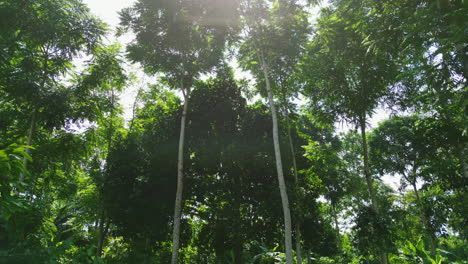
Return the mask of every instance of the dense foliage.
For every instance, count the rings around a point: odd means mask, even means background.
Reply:
[[[106,34],[115,34],[79,0],[0,0],[0,263],[250,263],[255,264],[278,263],[468,263],[468,99],[468,2],[463,0],[393,0],[332,0],[319,6],[319,1],[268,0],[135,0],[133,5],[121,11],[117,34],[130,33],[134,39],[126,46],[107,43]],[[153,79],[147,84],[128,71],[127,63],[138,64]],[[371,121],[376,112],[389,117],[377,124]],[[125,93],[141,83],[136,99]],[[240,79],[237,74],[241,69],[250,73],[250,78]],[[122,100],[134,102],[131,110],[122,107]],[[348,123],[349,130],[339,129],[341,123]]]

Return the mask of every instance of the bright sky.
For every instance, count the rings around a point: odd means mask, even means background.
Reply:
[[[136,1],[134,0],[82,0],[91,9],[92,13],[101,19],[108,24],[114,27],[118,25],[119,21],[118,12],[124,8],[129,7]]]
[[[125,50],[125,44],[129,43],[132,39],[132,34],[126,34],[118,38],[115,36],[114,31],[117,27],[119,23],[119,17],[118,12],[124,8],[132,6],[135,0],[82,0],[90,9],[93,14],[107,24],[108,24],[111,30],[107,37],[107,42],[110,44],[120,42]],[[127,73],[132,73],[136,75],[138,79],[137,82],[124,91],[121,97],[121,103],[124,108],[124,116],[125,120],[130,120],[132,117],[132,110],[139,87],[143,87],[149,82],[155,80],[145,74],[138,65],[127,64],[126,67]]]

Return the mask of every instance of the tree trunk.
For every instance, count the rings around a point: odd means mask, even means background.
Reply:
[[[337,245],[339,252],[339,263],[343,263],[343,258],[342,243],[341,239],[339,226],[338,221],[338,214],[336,209],[336,205],[332,203],[333,216],[334,220],[335,229],[337,238]]]
[[[366,117],[364,113],[359,119],[360,125],[362,141],[363,160],[364,166],[364,173],[368,187],[369,194],[371,199],[371,205],[375,212],[380,216],[378,205],[376,199],[375,191],[373,185],[373,181],[370,172],[369,163],[368,148],[366,136]],[[387,264],[388,262],[387,255],[382,248],[380,251],[380,262],[383,264]]]
[[[187,89],[186,94],[184,91],[184,101],[185,99],[181,121],[180,134],[179,141],[178,154],[177,177],[177,185],[175,202],[174,209],[173,239],[172,253],[171,264],[177,264],[178,260],[180,233],[181,212],[182,206],[183,178],[183,157],[185,134],[186,116],[187,114],[189,93],[190,93],[189,89]],[[183,92],[184,88],[182,87]]]
[[[233,251],[234,255],[234,264],[243,264],[243,244],[242,233],[243,235],[242,229],[241,204],[242,195],[240,190],[241,186],[240,178],[240,174],[236,175],[234,178],[234,202],[233,206],[235,218],[235,222],[234,231],[235,229]]]
[[[106,236],[106,232],[108,225],[106,228],[106,218],[104,202],[104,184],[106,180],[105,177],[105,173],[102,173],[101,198],[101,212],[99,225],[98,236],[97,256],[100,257],[102,256],[102,252],[103,244]],[[109,155],[112,145],[112,138],[114,130],[113,122],[114,114],[114,109],[113,109],[115,101],[115,95],[113,87],[111,90],[111,95],[110,99],[112,107],[110,111],[109,122],[107,134],[107,147],[106,164],[109,159]]]
[[[301,238],[300,225],[298,224],[297,223],[295,227],[296,235],[296,258],[297,264],[302,264],[301,247]]]
[[[366,119],[363,115],[360,119],[360,124],[362,143],[361,141],[362,147],[363,157],[364,169],[364,173],[366,180],[370,197],[371,199],[371,205],[374,210],[378,213],[378,207],[376,199],[375,192],[373,185],[373,181],[370,172],[369,165],[368,148],[366,136]]]
[[[289,111],[286,105],[285,110],[285,117],[287,128],[288,137],[291,154],[293,166],[294,174],[294,178],[296,187],[299,187],[297,168],[297,164],[295,156],[294,146],[291,134],[291,130],[289,118]]]
[[[31,114],[31,118],[29,128],[27,141],[26,145],[31,146],[32,144],[32,139],[35,133],[36,126],[37,112],[37,108],[35,107],[34,106]],[[25,173],[23,171],[20,175],[20,181],[23,182],[25,177]],[[23,159],[23,164],[25,170],[27,167],[27,162],[28,162],[26,158]],[[30,148],[26,148],[25,151],[29,156],[30,153]]]
[[[292,237],[291,220],[289,204],[286,186],[284,178],[281,158],[281,154],[279,142],[278,127],[278,123],[276,109],[275,107],[269,79],[267,65],[262,55],[261,59],[262,67],[266,84],[266,86],[272,118],[273,128],[273,136],[275,155],[276,165],[279,184],[280,193],[281,197],[284,216],[285,234],[285,240],[286,262],[288,264],[293,264],[292,247]]]
[[[286,98],[284,98],[285,108],[285,117],[287,128],[288,137],[292,160],[294,173],[295,186],[297,191],[299,191],[299,186],[297,168],[297,164],[295,156],[294,146],[291,134],[291,129],[289,119],[289,112],[287,104]],[[297,222],[295,227],[296,237],[296,259],[298,264],[302,264],[301,249],[301,244],[300,217],[300,213],[299,210],[296,214],[297,218]]]
[[[104,231],[105,227],[105,216],[104,209],[102,206],[101,210],[98,229],[98,242],[96,254],[97,257],[101,257],[102,255],[103,241],[104,243],[105,233]]]
[[[462,169],[462,176],[466,178],[464,179],[468,179],[468,171],[467,158],[466,160],[467,154],[466,155],[467,148],[467,144],[462,142],[460,142],[461,149],[459,152],[459,157],[461,161]]]
[[[243,264],[243,245],[240,231],[239,233],[234,234],[234,243],[233,247],[234,259],[234,263],[237,264]],[[241,226],[237,226],[236,228],[239,232],[240,227]]]
[[[424,212],[423,205],[420,198],[419,193],[417,189],[415,181],[414,180],[411,184],[415,193],[416,199],[420,213],[420,220],[422,223],[426,232],[426,235],[429,242],[432,256],[436,256],[436,242],[431,231],[429,220]]]
[[[141,87],[138,91],[134,101],[134,103],[132,107],[132,118],[130,122],[129,129],[128,128],[129,133],[131,133],[133,128],[134,123],[136,115],[136,111],[137,109],[138,103],[142,90],[142,88]]]

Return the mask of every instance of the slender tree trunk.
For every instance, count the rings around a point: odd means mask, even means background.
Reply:
[[[360,119],[360,125],[362,141],[363,160],[364,166],[364,174],[367,182],[369,194],[371,199],[371,206],[379,216],[380,214],[378,205],[376,199],[375,191],[373,185],[373,181],[370,172],[369,163],[368,148],[366,136],[366,117],[364,113]],[[387,264],[388,260],[386,252],[382,248],[380,251],[380,262],[383,264]]]
[[[101,192],[100,191],[101,197],[101,209],[98,234],[97,256],[102,257],[102,250],[104,242],[106,235],[108,226],[106,226],[106,221],[108,221],[105,211],[104,200],[104,184],[106,180],[105,177],[106,177],[104,173],[101,174],[102,179]],[[109,154],[111,150],[112,144],[112,138],[114,130],[113,122],[114,114],[114,109],[113,109],[115,101],[115,95],[113,87],[111,90],[111,106],[108,129],[107,134],[107,145],[106,164],[109,159]]]
[[[467,158],[466,160],[467,154],[466,155],[467,149],[467,144],[463,142],[459,142],[461,150],[459,152],[459,158],[462,164],[462,176],[468,179],[468,171]]]
[[[29,145],[29,147],[32,143],[32,138],[35,132],[36,123],[37,109],[38,108],[34,107],[32,112],[31,117],[29,129],[28,134],[27,145]],[[26,152],[29,153],[29,149],[26,149]]]
[[[32,139],[35,133],[36,127],[36,122],[38,109],[37,106],[33,106],[29,128],[28,134],[27,145],[30,146],[32,145]],[[44,87],[46,82],[47,76],[47,67],[49,58],[48,57],[49,46],[45,46],[47,47],[42,47],[41,49],[43,53],[44,60],[42,70],[43,70],[42,79],[41,84],[40,82],[40,87]],[[24,172],[20,174],[20,181],[23,182],[25,176]],[[27,159],[24,159],[23,164],[25,170],[27,167]],[[26,147],[25,152],[29,155],[30,153],[30,149]]]
[[[301,253],[302,255],[301,248],[301,238],[300,225],[298,224],[297,223],[295,227],[296,237],[296,256],[297,264],[302,264],[302,258]]]
[[[464,154],[466,153],[466,146],[463,151],[462,160],[462,162],[463,174],[465,178],[468,178],[468,167],[467,162],[465,158],[468,155]]]
[[[435,240],[431,231],[429,220],[424,212],[423,205],[419,195],[419,191],[417,189],[415,181],[412,181],[411,184],[413,188],[416,198],[416,200],[420,214],[420,219],[425,229],[427,238],[430,244],[430,247],[432,256],[436,256],[436,240]]]
[[[171,264],[175,264],[178,263],[179,244],[180,236],[181,211],[182,207],[183,180],[183,156],[185,136],[185,129],[187,112],[188,106],[188,102],[190,90],[188,88],[184,94],[184,101],[185,99],[181,120],[180,134],[179,141],[178,154],[177,177],[177,185],[175,202],[174,209],[173,239]],[[183,92],[184,88],[182,87]]]
[[[27,142],[27,145],[30,146],[32,145],[32,139],[35,133],[36,127],[38,107],[37,106],[33,106],[30,123]],[[47,68],[49,59],[48,55],[49,47],[48,44],[46,47],[42,47],[41,49],[43,53],[43,58],[44,60],[42,70],[43,70],[42,75],[42,80],[40,84],[40,87],[44,87],[46,83],[47,75],[48,71]],[[24,181],[24,173],[20,173],[20,182]],[[23,165],[25,170],[27,167],[27,159],[24,159]],[[30,153],[30,149],[26,147],[25,152],[29,155]]]
[[[465,51],[463,51],[463,45],[459,45],[459,53],[462,57],[463,67],[463,75],[465,79],[465,82],[468,82],[468,56],[465,48]]]
[[[30,123],[29,128],[27,141],[26,145],[31,146],[32,144],[32,139],[35,133],[36,126],[37,112],[37,108],[35,107],[33,107],[31,115]],[[25,173],[23,171],[20,175],[20,181],[23,182],[25,177]],[[23,161],[23,165],[26,170],[27,167],[27,162],[28,162],[26,158],[24,158]],[[30,153],[30,149],[26,147],[25,152],[29,155]]]
[[[337,238],[337,246],[339,251],[339,255],[340,259],[339,258],[339,263],[343,263],[343,258],[342,243],[338,221],[338,214],[336,209],[336,205],[332,203],[333,216],[334,220],[335,229]]]
[[[237,231],[235,235],[234,248],[233,247],[234,259],[234,263],[237,264],[243,264],[243,246],[240,229],[241,229],[240,223],[238,223],[236,227]],[[236,219],[237,217],[239,221],[240,219],[240,208],[236,208],[236,209],[239,213],[239,215],[236,215]]]
[[[134,101],[134,103],[132,107],[132,118],[130,122],[129,129],[128,128],[129,133],[132,132],[133,127],[136,115],[136,112],[139,100],[142,90],[142,88],[141,87],[138,91]]]
[[[287,105],[286,97],[284,95],[285,111],[285,118],[287,127],[287,131],[292,160],[294,173],[295,186],[297,191],[299,191],[299,184],[298,179],[297,164],[295,155],[294,146],[291,134],[291,130],[289,118],[289,111]],[[295,226],[296,238],[296,259],[298,264],[302,264],[301,249],[301,244],[300,217],[300,213],[299,210],[296,214],[297,218],[297,222]]]
[[[234,238],[234,243],[233,247],[234,255],[234,264],[243,264],[243,256],[242,258],[243,252],[242,229],[241,206],[241,197],[242,197],[240,189],[242,185],[240,181],[240,174],[234,177],[234,206],[235,224],[234,231],[235,229]]]
[[[102,251],[105,235],[105,230],[104,232],[105,226],[105,215],[104,208],[103,205],[101,209],[98,230],[98,242],[96,254],[97,257],[101,257],[102,255]]]
[[[374,210],[378,213],[378,206],[377,204],[373,182],[370,172],[369,165],[368,148],[366,136],[366,120],[365,115],[360,118],[360,124],[362,143],[361,141],[362,147],[363,157],[364,169],[364,173],[366,180],[370,197],[371,199],[371,205]]]
[[[286,261],[287,264],[293,264],[292,247],[292,239],[291,218],[288,198],[286,186],[284,178],[282,164],[280,147],[279,143],[278,126],[278,122],[277,117],[276,108],[274,104],[273,95],[271,90],[270,81],[268,75],[268,71],[266,63],[262,54],[261,61],[267,90],[273,126],[273,136],[275,155],[278,178],[281,197],[284,216],[285,234],[285,239]]]
[[[289,111],[287,105],[285,107],[285,119],[287,127],[287,131],[288,137],[292,160],[294,173],[294,178],[296,187],[298,187],[299,182],[298,181],[297,164],[295,155],[294,146],[291,133],[291,129],[289,117]],[[287,104],[286,99],[287,98],[284,98],[285,104]]]

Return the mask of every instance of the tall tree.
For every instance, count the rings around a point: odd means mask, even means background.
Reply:
[[[426,200],[441,200],[437,197],[430,197],[426,199],[424,193],[430,194],[435,189],[440,188],[452,191],[456,191],[464,185],[461,161],[457,157],[456,152],[437,143],[442,141],[446,144],[451,141],[445,138],[447,133],[451,135],[450,126],[437,127],[441,125],[432,118],[413,115],[414,116],[394,117],[380,124],[378,128],[374,129],[370,138],[370,146],[375,169],[382,174],[400,175],[403,188],[409,185],[413,191],[421,224],[424,229],[427,243],[433,256],[436,255],[437,242],[436,231],[440,229],[441,215],[434,215],[432,209],[428,208],[429,204]],[[417,186],[422,183],[422,188]]]
[[[368,10],[367,21],[374,21],[366,27],[360,26],[362,32],[367,32],[365,43],[368,49],[378,53],[390,52],[394,60],[398,65],[399,72],[394,85],[395,93],[389,102],[403,110],[428,112],[437,113],[437,119],[458,132],[451,134],[459,160],[467,160],[467,141],[466,136],[467,126],[465,121],[467,108],[466,103],[466,85],[468,78],[468,50],[466,34],[462,32],[467,28],[468,8],[465,1],[428,1],[424,0],[412,1],[405,0],[383,3],[378,1],[368,0],[361,4]],[[467,162],[462,163],[465,178],[468,174]]]
[[[224,65],[217,70],[216,78],[211,78],[206,81],[197,82],[197,88],[193,93],[189,128],[192,132],[188,140],[189,149],[193,156],[191,159],[192,165],[190,169],[191,174],[190,195],[194,201],[192,208],[206,206],[206,210],[197,214],[193,212],[198,217],[202,217],[208,224],[204,225],[199,239],[207,243],[206,249],[210,247],[215,249],[217,263],[227,262],[228,252],[232,250],[235,263],[244,263],[243,248],[245,241],[246,233],[245,221],[242,217],[245,206],[246,184],[246,174],[242,167],[240,148],[241,148],[241,134],[245,129],[241,122],[246,113],[246,101],[241,95],[241,90],[233,78],[231,69]]]
[[[433,255],[435,255],[436,243],[428,217],[425,213],[417,185],[418,178],[420,178],[419,174],[426,161],[425,154],[429,152],[429,146],[422,136],[425,134],[421,131],[417,131],[417,117],[394,117],[379,125],[379,127],[373,130],[370,138],[371,156],[374,163],[374,167],[383,173],[399,174],[412,188],[416,197],[418,209],[420,212],[420,220],[424,228]]]
[[[170,216],[173,211],[173,200],[174,178],[177,174],[177,152],[179,124],[182,111],[179,97],[167,91],[158,91],[154,86],[150,91],[141,93],[141,101],[145,104],[136,112],[136,117],[133,121],[133,128],[128,134],[115,139],[115,145],[110,151],[106,168],[103,188],[104,204],[107,215],[115,227],[113,231],[116,235],[124,237],[129,244],[132,254],[122,261],[129,263],[136,262],[147,262],[160,257],[162,262],[170,262],[170,256],[165,256],[167,248],[163,246],[170,238],[169,234],[171,229]]]
[[[73,70],[72,60],[79,55],[92,54],[99,45],[105,30],[104,24],[90,14],[89,10],[81,1],[71,0],[38,1],[7,1],[3,3],[0,9],[2,19],[0,24],[2,32],[0,48],[0,67],[2,74],[0,74],[0,88],[4,94],[4,102],[27,110],[15,113],[28,123],[20,124],[21,132],[25,137],[25,144],[32,145],[36,137],[36,132],[44,126],[49,130],[63,126],[68,119],[77,119],[76,113],[71,108],[71,95],[74,87],[67,86],[61,81]]]
[[[367,47],[362,44],[366,37],[359,29],[359,25],[366,23],[364,11],[358,1],[337,1],[334,7],[322,9],[317,26],[317,33],[311,42],[303,62],[302,69],[304,83],[304,95],[310,98],[310,107],[312,111],[319,119],[333,122],[340,118],[353,122],[360,128],[362,149],[363,173],[366,179],[372,207],[377,212],[379,211],[372,176],[370,169],[366,131],[367,121],[380,100],[388,93],[388,86],[391,82],[394,71],[390,54],[386,53],[376,54],[368,51]],[[381,263],[387,263],[387,257],[382,252]]]
[[[75,96],[81,101],[86,101],[88,105],[78,104],[75,107],[79,109],[90,107],[96,109],[93,118],[89,119],[96,122],[99,127],[96,131],[89,131],[89,133],[95,132],[95,144],[100,147],[100,151],[96,153],[94,158],[101,161],[106,164],[116,135],[123,126],[123,120],[117,115],[121,112],[119,108],[118,97],[119,93],[124,89],[127,83],[127,78],[125,71],[122,67],[123,64],[118,44],[106,47],[100,47],[94,55],[93,61],[77,79],[76,82],[77,92]],[[101,204],[99,207],[97,248],[96,255],[101,257],[106,231],[107,233],[108,223],[106,228],[107,219],[103,202],[103,194],[105,178],[105,172],[99,169],[99,176],[95,178],[99,191],[99,200]]]
[[[232,11],[236,12],[236,7],[229,3],[228,8],[218,1],[207,1],[203,0],[191,1],[180,0],[176,1],[170,1],[164,0],[156,1],[140,0],[131,7],[123,10],[121,14],[121,21],[122,29],[130,29],[136,34],[136,38],[128,47],[128,55],[132,61],[141,63],[147,72],[154,74],[159,73],[164,73],[164,78],[171,88],[180,88],[184,98],[184,105],[180,123],[180,133],[178,150],[177,187],[175,198],[174,213],[172,264],[177,263],[178,259],[183,186],[185,128],[189,101],[193,80],[203,73],[207,73],[212,67],[218,63],[222,55],[229,31],[236,24]]]
[[[285,234],[285,248],[287,259],[287,263],[292,263],[293,259],[292,254],[292,237],[290,208],[286,185],[283,172],[283,167],[279,139],[277,110],[275,104],[275,97],[279,93],[274,91],[276,85],[281,85],[277,82],[278,74],[282,73],[281,77],[289,73],[295,60],[299,54],[303,42],[306,38],[307,30],[307,19],[301,6],[294,1],[273,1],[271,8],[266,1],[253,1],[247,0],[242,3],[242,13],[244,24],[244,42],[240,48],[240,59],[244,68],[251,70],[256,76],[261,88],[265,89],[260,93],[267,97],[269,104],[272,117],[273,131],[273,140],[275,151],[275,155],[279,186],[282,199],[282,203],[284,216]],[[298,245],[300,246],[300,235],[298,235]],[[297,258],[300,260],[300,253]]]
[[[66,214],[74,210],[78,210],[74,203],[77,199],[78,182],[89,177],[83,177],[85,160],[96,142],[77,132],[74,126],[79,126],[83,119],[92,122],[109,110],[108,91],[112,88],[123,88],[126,78],[121,67],[116,48],[102,46],[101,39],[106,31],[106,26],[99,20],[91,15],[89,9],[80,1],[69,0],[53,1],[4,1],[0,7],[1,19],[0,69],[0,94],[7,107],[1,107],[0,112],[2,116],[8,110],[14,118],[9,120],[2,129],[3,135],[1,142],[22,141],[29,145],[35,145],[34,149],[28,150],[38,159],[28,160],[30,174],[22,173],[22,196],[30,200],[24,209],[28,208],[37,212],[33,218],[31,214],[25,212],[25,217],[29,217],[24,226],[34,223],[34,228],[42,228],[38,236],[43,236],[41,244],[45,247],[54,242],[69,240],[71,231],[66,231],[68,223],[77,223]],[[41,254],[46,258],[54,259],[53,252],[42,252],[33,245],[36,239],[22,237],[18,243],[28,243],[35,254]],[[87,60],[80,65],[93,71],[78,72],[73,64],[76,58],[87,56]],[[34,231],[22,227],[17,231],[26,230],[29,234]],[[15,223],[15,217],[6,222]]]

